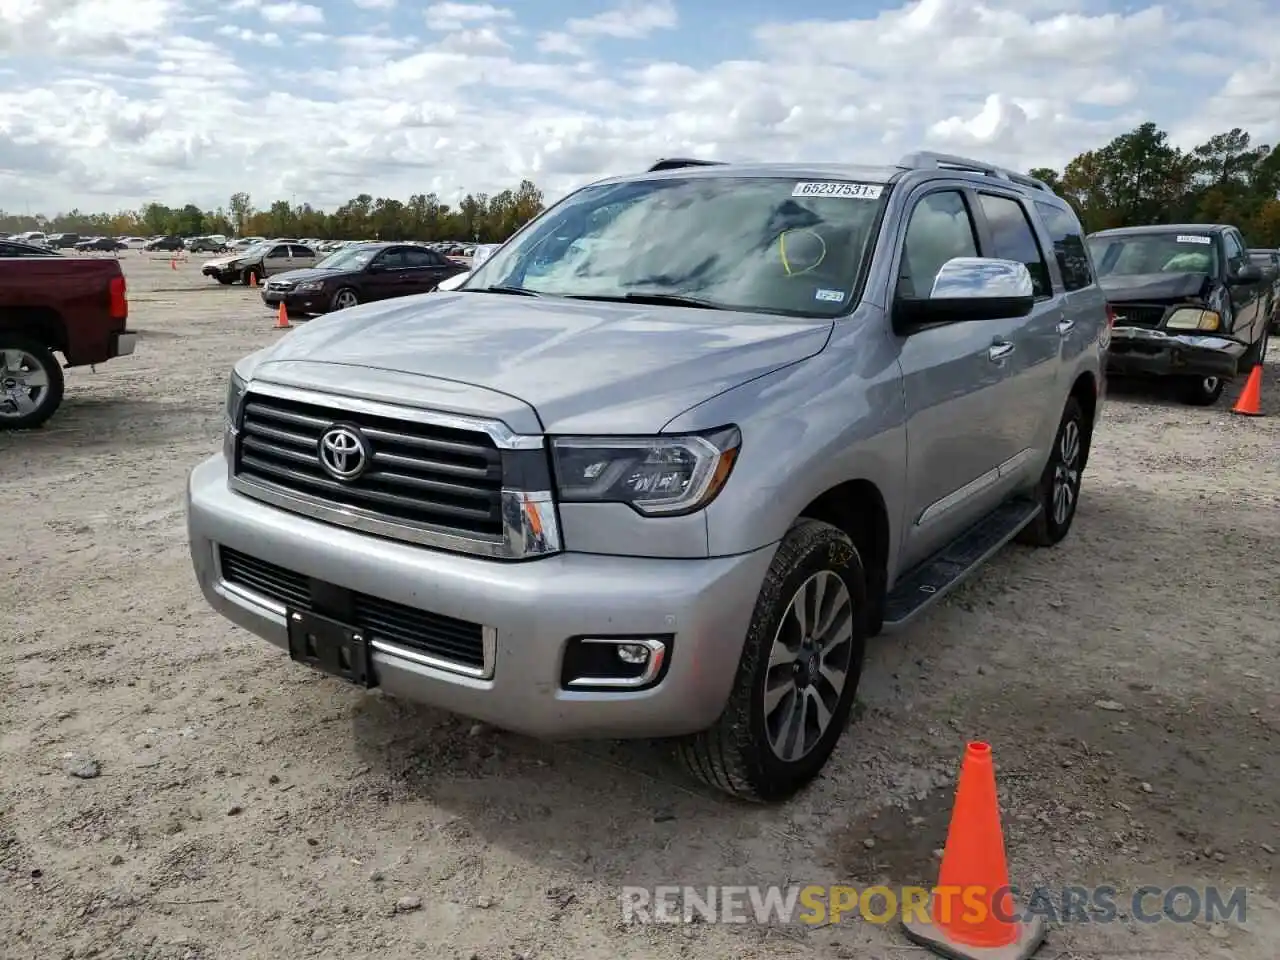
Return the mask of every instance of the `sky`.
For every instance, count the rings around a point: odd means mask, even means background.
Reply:
[[[836,0],[492,0],[0,0],[0,209],[21,213],[133,209],[149,202],[224,207],[233,191],[247,191],[258,209],[280,199],[330,208],[360,193],[401,197],[434,190],[447,203],[470,191],[492,193],[531,178],[551,200],[593,179],[642,169],[661,156],[886,163],[916,149],[942,150],[1018,167],[1056,166],[1150,119],[1185,147],[1238,125],[1265,143],[1280,138],[1280,4],[1274,0],[1130,0],[923,0],[907,3]]]

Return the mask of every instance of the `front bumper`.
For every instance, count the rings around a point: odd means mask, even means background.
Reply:
[[[288,312],[302,314],[320,314],[328,311],[329,301],[323,290],[300,293],[295,290],[281,290],[264,287],[261,294],[264,305],[274,310],[283,302]]]
[[[720,716],[730,692],[758,591],[774,554],[773,546],[740,556],[694,560],[631,558],[565,553],[525,562],[507,563],[425,549],[319,523],[236,494],[228,486],[226,460],[219,454],[197,467],[189,478],[187,496],[188,530],[193,564],[203,595],[220,614],[285,650],[289,647],[284,611],[270,602],[260,602],[222,580],[217,547],[224,546],[293,571],[400,604],[487,626],[496,638],[492,678],[485,680],[423,665],[397,653],[394,645],[378,644],[372,659],[380,687],[390,694],[481,720],[500,728],[543,738],[641,738],[674,736],[706,729]],[[562,687],[562,662],[569,639],[576,636],[654,636],[675,634],[664,675],[655,687],[637,691],[586,692]]]
[[[1112,328],[1107,364],[1108,372],[1118,375],[1133,375],[1219,377],[1232,377],[1237,374],[1240,361],[1247,349],[1243,343],[1222,336],[1198,334],[1178,334],[1138,327],[1117,327]]]

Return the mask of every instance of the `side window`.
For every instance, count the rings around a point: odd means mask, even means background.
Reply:
[[[291,249],[291,254],[293,257],[308,258],[314,258],[315,254],[310,248],[300,245],[293,245]]]
[[[271,249],[267,256],[271,259],[281,259],[289,257],[289,247],[286,245],[278,245]]]
[[[436,266],[437,264],[430,251],[424,249],[412,248],[403,248],[402,253],[405,267],[412,268],[423,268]]]
[[[948,260],[957,257],[977,257],[978,253],[975,231],[963,194],[958,191],[940,191],[926,196],[915,205],[908,224],[899,269],[897,295],[906,298],[928,298],[939,271]]]
[[[1224,234],[1225,253],[1227,261],[1233,269],[1237,268],[1242,265],[1245,259],[1244,247],[1238,236],[1233,231],[1229,231]]]
[[[1052,297],[1052,289],[1047,266],[1033,229],[1021,204],[1014,199],[988,194],[980,194],[980,202],[991,231],[993,248],[989,253],[991,257],[1016,261],[1025,264],[1032,278],[1035,297],[1040,298]]]
[[[1065,290],[1069,292],[1087,287],[1093,283],[1093,276],[1083,237],[1083,230],[1074,213],[1053,205],[1036,201],[1036,207],[1052,239],[1055,254],[1064,283]]]
[[[401,249],[391,249],[385,251],[378,255],[374,262],[387,269],[402,269],[406,265],[404,254]]]

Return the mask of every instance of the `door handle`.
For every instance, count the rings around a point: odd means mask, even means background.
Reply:
[[[989,347],[988,354],[989,359],[993,362],[998,362],[1006,358],[1013,353],[1015,346],[1012,342],[995,342]]]
[[[1064,336],[1072,330],[1075,325],[1075,320],[1070,318],[1066,318],[1058,322],[1057,326],[1057,330],[1059,334]]]

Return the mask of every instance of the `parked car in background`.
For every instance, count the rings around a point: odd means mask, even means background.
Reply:
[[[375,243],[349,246],[328,256],[309,269],[287,271],[270,278],[262,289],[262,299],[267,306],[275,308],[283,302],[289,314],[312,315],[350,308],[357,304],[430,292],[448,277],[466,272],[466,268],[449,260],[436,252],[411,243]]]
[[[187,242],[186,249],[190,252],[210,252],[214,253],[223,252],[227,247],[226,238],[219,236],[206,236],[193,238]]]
[[[46,248],[0,240],[0,429],[29,429],[45,423],[61,405],[64,392],[63,368],[96,365],[134,352],[137,335],[127,331],[128,308],[125,277],[116,258],[68,258]]]
[[[724,791],[758,800],[783,800],[819,774],[850,721],[868,636],[913,621],[1012,539],[1050,547],[1069,535],[1103,393],[1108,311],[1072,208],[1040,181],[972,159],[916,153],[886,167],[794,163],[729,165],[673,160],[579,189],[532,221],[454,292],[359,306],[294,331],[237,363],[229,377],[223,450],[192,471],[186,500],[191,557],[204,596],[216,610],[314,669],[530,735],[561,739],[674,737],[691,772]]]
[[[149,240],[143,245],[142,249],[146,251],[158,251],[177,252],[185,250],[184,239],[178,236],[170,235],[154,238]]]
[[[74,233],[59,233],[49,235],[46,242],[50,248],[55,250],[75,248],[80,243],[83,238],[78,234]]]
[[[114,238],[100,237],[79,241],[74,248],[79,252],[115,252],[128,249],[128,245],[122,241]]]
[[[1092,233],[1087,243],[1115,317],[1108,360],[1109,371],[1118,374],[1173,378],[1184,403],[1203,406],[1215,403],[1230,380],[1251,370],[1265,354],[1271,319],[1272,282],[1249,256],[1239,229],[1231,225],[1177,224],[1119,228]]]
[[[1280,334],[1280,250],[1257,248],[1250,248],[1248,252],[1251,260],[1260,266],[1263,270],[1272,280],[1272,302],[1270,332],[1276,334]]]
[[[202,274],[213,278],[225,286],[239,281],[244,284],[261,283],[265,278],[284,272],[314,266],[317,260],[315,252],[310,248],[296,242],[265,241],[220,259],[208,261],[202,268]]]

